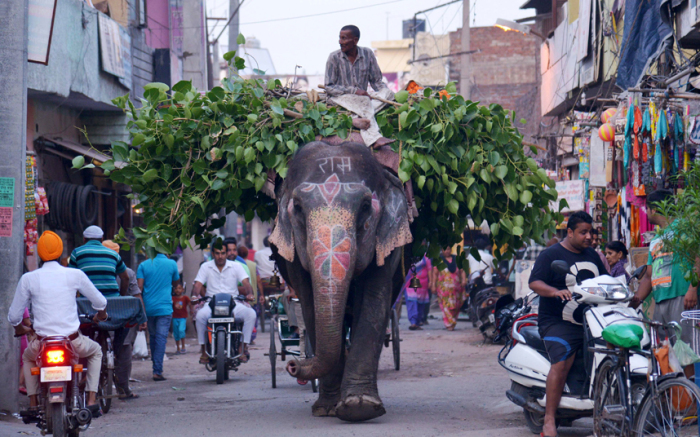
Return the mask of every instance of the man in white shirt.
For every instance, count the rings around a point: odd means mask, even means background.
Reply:
[[[30,405],[35,408],[38,404],[39,382],[37,376],[31,373],[32,367],[36,367],[36,359],[41,346],[41,338],[53,336],[61,336],[68,337],[79,356],[88,359],[86,391],[88,396],[87,405],[97,405],[96,392],[98,387],[102,356],[101,348],[99,344],[80,334],[76,291],[88,298],[97,312],[94,321],[102,321],[107,319],[106,307],[108,302],[101,292],[97,290],[85,273],[78,269],[65,268],[57,262],[63,253],[63,244],[59,235],[46,230],[38,241],[38,254],[44,263],[41,268],[24,274],[17,285],[16,292],[8,314],[8,320],[14,327],[16,336],[36,333],[36,337],[30,341],[23,355],[23,367],[26,383],[27,393],[30,397]],[[33,317],[33,326],[29,327],[22,324],[24,309],[30,306]]]
[[[270,249],[269,245],[269,241],[267,236],[263,240],[264,249],[259,250],[255,253],[254,260],[257,264],[260,276],[263,280],[268,279],[274,275],[275,263],[274,261],[269,259],[272,253],[271,247]]]
[[[192,300],[197,300],[201,297],[212,297],[217,294],[222,293],[238,296],[239,292],[238,284],[241,283],[241,293],[246,296],[252,293],[252,288],[249,281],[249,277],[240,263],[227,260],[227,253],[221,239],[217,239],[212,245],[211,251],[213,259],[202,264],[195,279],[192,295]],[[243,334],[244,350],[241,358],[242,362],[247,362],[248,345],[251,340],[252,332],[257,318],[255,311],[251,308],[242,304],[237,304],[233,311],[233,317],[237,320],[243,320]],[[198,341],[201,346],[201,352],[200,363],[205,364],[209,361],[205,350],[207,326],[207,322],[211,315],[211,308],[205,304],[197,313],[195,319],[197,331]],[[206,284],[206,293],[203,292]]]
[[[469,254],[468,257],[470,272],[469,279],[472,282],[481,276],[485,284],[489,286],[493,284],[494,256],[487,250],[489,244],[488,240],[482,237],[475,240],[475,245],[479,252],[482,261],[477,261],[475,257]]]

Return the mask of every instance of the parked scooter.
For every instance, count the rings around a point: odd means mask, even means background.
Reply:
[[[637,316],[636,311],[627,305],[634,295],[622,280],[605,275],[577,283],[575,266],[569,267],[565,261],[553,261],[551,268],[556,272],[566,276],[568,288],[574,298],[572,305],[576,303],[587,306],[583,313],[584,347],[578,352],[568,376],[557,414],[557,425],[569,426],[573,420],[592,415],[594,406],[593,382],[598,368],[607,355],[588,352],[589,347],[600,346],[605,347],[606,343],[602,336],[603,329],[613,323],[620,321],[637,324],[644,329],[644,337],[641,343],[643,348],[650,348],[650,339],[645,324],[632,322],[619,313]],[[538,434],[542,431],[546,403],[545,390],[547,376],[551,365],[537,326],[537,314],[523,314],[531,302],[532,293],[523,299],[521,308],[513,312],[517,317],[512,323],[511,338],[499,355],[499,364],[506,369],[512,382],[511,389],[506,392],[508,399],[523,408],[527,425],[532,432]],[[648,358],[633,353],[630,357],[631,383],[631,394],[634,405],[639,405],[645,390],[648,366]],[[633,279],[639,279],[646,271],[645,265],[632,274]]]
[[[229,379],[229,370],[237,371],[242,362],[240,358],[243,353],[243,321],[236,321],[232,314],[235,304],[242,304],[246,297],[241,295],[235,297],[225,293],[219,293],[210,298],[206,298],[211,309],[211,317],[207,320],[206,345],[205,350],[209,360],[205,365],[206,369],[211,372],[216,371],[216,383],[220,384]]]
[[[99,405],[87,406],[84,392],[85,380],[82,374],[86,369],[79,362],[79,355],[74,349],[70,338],[63,336],[52,336],[41,339],[41,346],[36,359],[37,366],[31,369],[32,374],[39,376],[40,383],[39,404],[38,408],[32,408],[19,412],[25,424],[36,423],[41,430],[42,435],[51,434],[55,437],[78,437],[80,432],[88,429],[94,414],[99,413]],[[81,321],[90,321],[94,320],[94,315],[80,314]]]

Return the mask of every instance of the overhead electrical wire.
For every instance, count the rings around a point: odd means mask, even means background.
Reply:
[[[383,5],[395,3],[406,1],[407,0],[393,0],[374,4],[339,10],[307,15],[281,18],[266,20],[251,22],[239,23],[243,25],[259,24],[266,23],[284,21],[321,16],[363,9],[370,8]]]

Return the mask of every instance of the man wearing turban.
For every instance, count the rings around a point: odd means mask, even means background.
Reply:
[[[95,287],[83,271],[64,267],[58,262],[63,252],[63,244],[59,235],[47,230],[38,240],[38,253],[44,264],[39,269],[24,274],[18,283],[13,301],[9,310],[8,319],[15,330],[15,335],[19,336],[35,332],[37,337],[30,342],[23,355],[23,366],[26,382],[27,393],[30,397],[30,405],[35,408],[38,404],[39,384],[38,377],[31,374],[31,368],[36,366],[36,359],[41,347],[41,339],[46,337],[61,336],[69,338],[79,357],[88,359],[86,391],[88,405],[97,405],[96,396],[100,372],[102,356],[101,345],[79,333],[79,322],[76,298],[77,292],[88,298],[96,312],[95,321],[103,321],[107,319],[106,307],[107,303],[106,299]],[[28,326],[22,324],[24,310],[31,305],[34,325]]]

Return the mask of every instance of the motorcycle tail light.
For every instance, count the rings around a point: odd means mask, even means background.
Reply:
[[[60,349],[53,349],[55,350],[50,350],[46,352],[46,360],[47,364],[63,364],[66,360],[66,354],[64,350]]]

